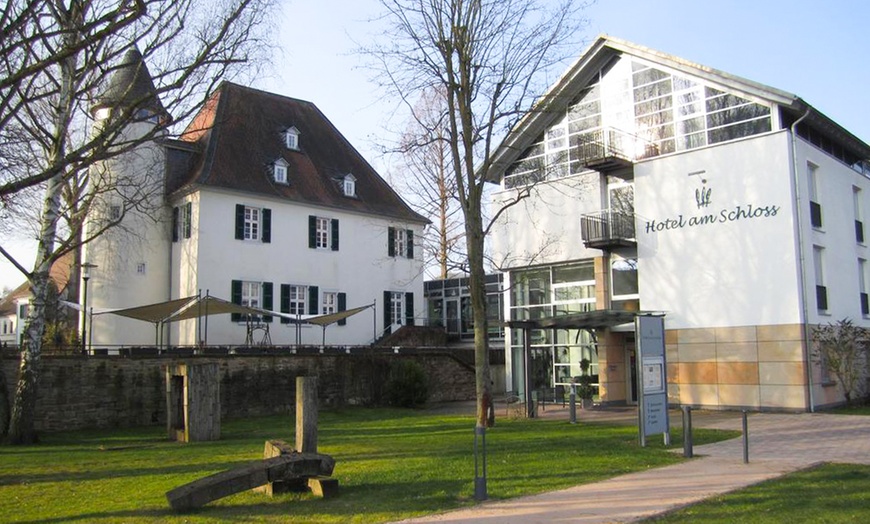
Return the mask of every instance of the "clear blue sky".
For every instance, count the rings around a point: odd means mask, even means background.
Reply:
[[[870,142],[870,39],[867,23],[870,18],[870,3],[865,0],[600,0],[584,12],[590,22],[584,37],[587,43],[602,32],[798,95],[864,141]],[[255,83],[255,87],[314,102],[336,126],[385,177],[388,173],[376,147],[396,106],[367,81],[370,73],[363,68],[364,60],[355,53],[357,42],[363,43],[381,31],[378,23],[369,21],[381,13],[378,0],[284,0],[283,14],[275,23],[282,52],[275,57],[273,71]],[[24,279],[6,262],[0,264],[0,286],[15,286]],[[28,244],[13,246],[28,266],[33,262]]]

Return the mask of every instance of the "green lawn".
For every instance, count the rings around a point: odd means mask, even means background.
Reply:
[[[838,464],[827,464],[756,485],[734,493],[714,498],[663,517],[647,520],[659,524],[669,524],[702,522],[706,524],[727,523],[812,523],[870,523],[870,466]]]
[[[222,499],[192,513],[177,516],[169,510],[164,492],[196,479],[261,457],[265,440],[275,438],[294,441],[294,420],[291,416],[224,421],[221,441],[187,444],[166,441],[162,428],[46,434],[41,445],[28,447],[0,446],[0,519],[4,522],[194,522],[384,522],[473,504],[473,417],[434,415],[421,411],[355,408],[320,412],[319,450],[336,458],[335,476],[340,480],[340,496],[330,500],[317,499],[308,494],[287,494],[272,498],[250,491]],[[556,489],[683,460],[678,455],[664,450],[659,439],[646,448],[638,447],[636,428],[579,424],[547,420],[502,420],[487,432],[489,496],[498,499]],[[730,433],[696,430],[695,444],[737,435]],[[679,431],[673,431],[672,448],[680,448]]]
[[[841,407],[830,411],[831,414],[852,415],[859,415],[866,416],[870,415],[870,405],[864,405],[845,407]]]

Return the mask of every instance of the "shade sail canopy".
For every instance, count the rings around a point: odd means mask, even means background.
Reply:
[[[172,314],[192,302],[196,301],[197,297],[191,296],[158,303],[121,309],[114,309],[94,310],[93,315],[112,314],[149,322],[156,323],[164,320]]]
[[[636,316],[661,315],[661,312],[643,311],[605,310],[592,311],[530,320],[518,320],[508,321],[504,323],[507,327],[525,329],[603,329],[633,322]]]
[[[272,316],[278,314],[262,309],[249,307],[237,304],[212,296],[206,296],[193,301],[174,311],[163,319],[171,322],[183,320],[193,319],[206,316],[231,313],[235,313],[243,315],[262,316]]]
[[[363,306],[344,311],[313,317],[306,320],[307,323],[323,326],[327,326],[354,315],[374,306],[374,304]]]

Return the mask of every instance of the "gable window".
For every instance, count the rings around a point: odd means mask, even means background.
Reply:
[[[288,164],[282,159],[278,159],[273,165],[273,178],[276,183],[284,184],[288,184]]]
[[[299,150],[299,131],[295,127],[291,127],[284,132],[285,144],[287,149],[294,150]]]
[[[176,242],[180,239],[186,239],[191,238],[192,228],[192,202],[187,202],[181,206],[177,206],[173,208],[172,223],[172,241]]]
[[[261,241],[265,243],[271,243],[271,210],[266,208],[260,208],[236,204],[235,227],[235,238],[241,240]]]
[[[309,215],[309,247],[313,249],[318,249],[338,251],[339,247],[339,220]]]
[[[272,300],[273,284],[270,282],[265,282],[233,280],[231,288],[231,301],[232,303],[252,308],[270,310],[272,309]],[[243,315],[239,313],[231,313],[231,320],[235,322],[243,321],[247,320],[247,315]],[[271,322],[273,317],[264,315],[261,319],[265,322]]]
[[[356,197],[356,179],[353,175],[349,174],[343,178],[342,185],[342,189],[344,196],[352,197]]]
[[[388,256],[393,257],[398,257],[414,259],[413,238],[413,231],[409,229],[408,230],[392,227],[388,227]]]

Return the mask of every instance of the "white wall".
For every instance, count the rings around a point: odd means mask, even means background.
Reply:
[[[121,225],[111,229],[84,247],[82,261],[98,265],[92,270],[88,285],[88,306],[98,310],[102,308],[125,308],[161,302],[168,298],[170,262],[169,241],[169,222],[163,200],[165,158],[162,146],[151,141],[108,162],[107,169],[116,182],[114,191],[101,195],[101,206],[87,218],[97,224],[106,219],[109,206],[125,201],[129,202]],[[155,330],[153,324],[111,315],[93,316],[93,325],[87,328],[95,346],[113,344],[135,345],[152,344],[155,340]],[[126,132],[129,136],[139,136],[150,123],[138,123],[130,125]],[[140,264],[144,264],[144,272],[139,271]],[[124,194],[123,200],[116,193]]]
[[[370,310],[349,318],[346,326],[331,325],[326,332],[326,344],[361,344],[373,341],[375,325],[380,333],[383,328],[383,291],[414,292],[415,315],[422,320],[424,313],[422,247],[415,246],[415,260],[387,256],[387,227],[391,226],[414,230],[415,240],[422,238],[423,227],[376,217],[270,199],[254,195],[243,195],[207,188],[194,197],[194,225],[192,238],[173,244],[175,265],[181,270],[174,274],[174,296],[186,296],[200,290],[230,301],[232,279],[273,283],[273,310],[280,311],[280,284],[318,286],[320,293],[331,291],[347,293],[347,309],[378,302],[375,318]],[[271,243],[234,239],[235,204],[271,209]],[[339,251],[317,250],[308,248],[308,215],[339,219]],[[229,315],[210,317],[208,325],[208,344],[243,344],[246,334],[244,324],[232,322]],[[295,340],[295,327],[275,319],[269,328],[273,344],[292,344]],[[194,344],[194,321],[184,321],[180,328],[185,335],[173,335],[173,343]],[[318,326],[303,327],[303,344],[321,343],[322,331]],[[189,262],[192,255],[196,255],[195,263]]]
[[[859,325],[870,327],[870,319],[863,317],[860,310],[858,258],[866,259],[870,271],[870,250],[867,245],[870,237],[870,180],[798,137],[796,151],[803,228],[805,232],[803,253],[806,261],[806,272],[808,322],[812,324],[835,322],[844,318],[849,318]],[[813,245],[823,247],[823,270],[829,308],[826,314],[820,314],[816,305]],[[810,224],[807,161],[817,165],[817,200],[822,210],[822,227],[816,230]],[[856,240],[854,222],[853,186],[860,188],[865,237],[865,243],[859,244]]]
[[[639,287],[641,309],[665,311],[669,329],[799,323],[799,289],[787,134],[782,132],[659,158],[637,164],[635,168]],[[709,206],[698,208],[695,193],[703,188],[710,190]],[[713,223],[697,224],[698,217],[712,215]],[[750,219],[738,213],[747,211],[762,215]]]
[[[539,183],[532,188],[529,196],[503,213],[490,236],[490,249],[496,264],[503,268],[518,268],[530,265],[548,264],[599,256],[601,251],[584,248],[580,228],[580,214],[603,210],[598,172],[587,173],[552,181]],[[490,215],[516,197],[517,190],[505,190],[493,194]]]

